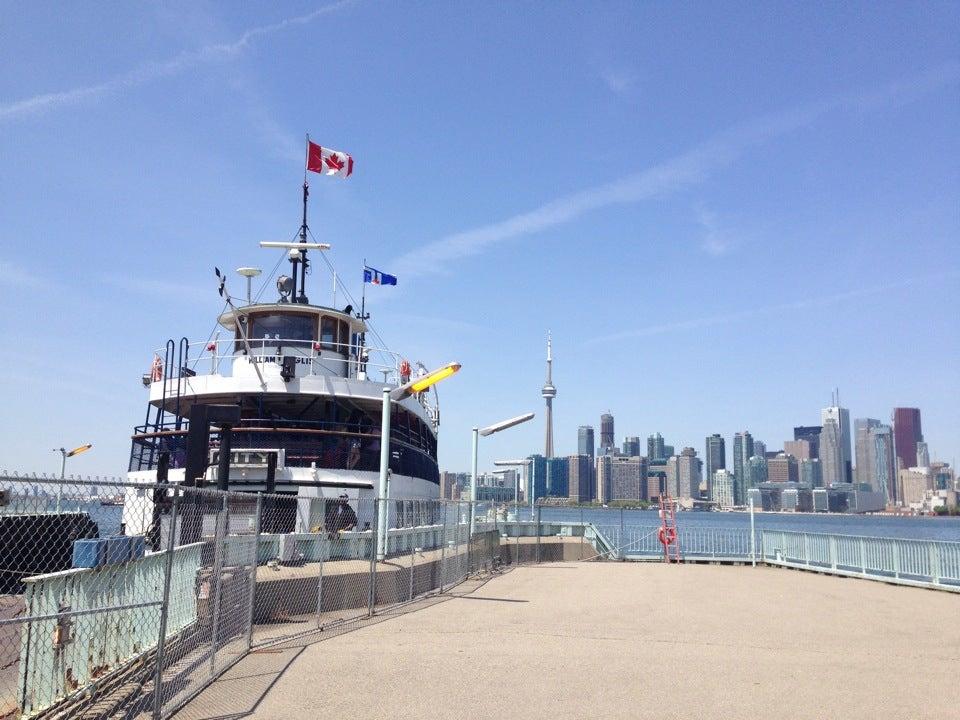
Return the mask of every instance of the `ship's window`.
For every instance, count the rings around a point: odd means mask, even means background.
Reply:
[[[250,340],[255,346],[266,338],[272,340],[276,337],[289,341],[313,341],[316,336],[316,319],[313,315],[297,313],[279,313],[275,314],[254,314],[250,316],[248,323],[248,331]]]
[[[346,354],[347,351],[346,346],[349,342],[349,328],[347,322],[328,316],[321,317],[321,341],[323,349],[334,350]]]

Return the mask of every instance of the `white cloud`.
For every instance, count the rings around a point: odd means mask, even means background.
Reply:
[[[697,221],[703,229],[703,235],[700,247],[708,254],[716,257],[727,253],[732,247],[733,243],[721,226],[717,214],[702,206],[697,206],[696,211]]]
[[[599,76],[609,90],[618,95],[622,95],[628,92],[632,88],[636,81],[636,74],[628,70],[606,67],[599,71]]]
[[[923,94],[956,82],[960,76],[960,64],[952,63],[903,81],[894,82],[874,90],[812,103],[738,124],[715,135],[705,142],[681,154],[629,176],[550,201],[532,210],[473,229],[456,233],[426,244],[399,257],[392,265],[407,278],[443,272],[449,262],[478,254],[499,243],[537,233],[574,220],[591,211],[617,205],[630,204],[679,191],[703,182],[715,171],[730,164],[749,148],[809,125],[831,111],[839,109],[873,110],[909,101]]]
[[[0,104],[0,121],[13,120],[32,115],[55,110],[93,100],[108,94],[143,84],[149,81],[176,74],[203,63],[227,59],[237,56],[249,47],[256,39],[274,34],[291,27],[307,24],[326,14],[332,13],[356,2],[356,0],[341,0],[301,16],[285,19],[275,23],[249,29],[233,42],[211,44],[195,50],[184,51],[169,60],[148,63],[99,83],[57,92],[46,93],[15,101]]]

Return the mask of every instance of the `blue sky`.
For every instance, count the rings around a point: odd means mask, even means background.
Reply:
[[[748,429],[774,449],[800,424],[814,424],[836,385],[852,416],[888,419],[894,405],[918,406],[933,457],[960,460],[960,56],[958,3],[357,3],[4,4],[0,64],[0,286],[5,308],[0,356],[0,469],[57,470],[53,446],[95,443],[69,469],[99,475],[125,472],[131,428],[143,420],[145,395],[138,378],[166,337],[206,338],[219,308],[211,268],[275,262],[256,242],[291,238],[298,226],[304,136],[354,155],[356,172],[348,181],[315,176],[311,184],[311,226],[317,238],[333,243],[330,258],[358,295],[362,260],[399,276],[399,286],[369,292],[374,325],[392,348],[432,366],[457,358],[464,370],[442,386],[441,467],[467,469],[470,427],[535,409],[535,422],[483,441],[481,465],[541,450],[545,334],[554,334],[556,452],[575,452],[577,428],[612,410],[618,438],[661,431],[669,443],[701,449],[705,435]],[[311,279],[314,299],[323,299],[331,282],[319,267]]]

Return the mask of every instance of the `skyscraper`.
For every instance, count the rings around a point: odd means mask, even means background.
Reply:
[[[735,433],[733,444],[734,495],[736,504],[741,505],[745,504],[748,479],[747,475],[749,459],[754,454],[753,439],[749,431]]]
[[[839,444],[841,476],[837,482],[853,482],[852,467],[852,435],[848,410],[839,406],[839,393],[835,393],[834,398],[834,404],[821,410],[821,419],[824,424],[829,419],[836,421],[839,434]],[[826,465],[824,468],[826,481]]]
[[[593,484],[593,477],[594,469],[592,456],[585,454],[579,454],[567,457],[569,480],[568,484],[569,498],[576,502],[589,502],[594,498]]]
[[[716,433],[706,438],[705,449],[705,471],[707,486],[707,497],[713,498],[712,487],[713,478],[715,472],[720,469],[725,469],[725,443],[724,438],[720,435]]]
[[[724,508],[732,507],[735,503],[734,494],[734,474],[724,469],[719,469],[715,473],[711,482],[712,492],[710,498],[713,502],[717,503],[719,507]]]
[[[600,454],[612,454],[615,448],[614,433],[614,418],[609,411],[601,415],[600,424],[601,429],[600,440]]]
[[[641,455],[640,448],[640,438],[636,436],[627,436],[624,440],[622,448],[623,455],[630,457],[636,457]]]
[[[803,439],[798,440],[788,441],[784,441],[784,452],[794,457],[799,461],[805,460],[814,458],[811,454],[811,445],[809,440]]]
[[[553,457],[546,460],[546,479],[547,483],[546,494],[551,497],[569,497],[569,465],[567,457]]]
[[[843,456],[841,446],[842,441],[839,424],[834,418],[826,418],[820,436],[820,456],[824,486],[829,487],[835,483],[846,482],[843,464]]]
[[[595,449],[594,428],[591,426],[580,426],[578,430],[578,455],[588,455],[591,459],[591,464],[595,456]]]
[[[702,478],[702,461],[696,457],[696,452],[693,448],[687,447],[682,450],[680,455],[671,458],[671,462],[676,462],[678,496],[700,499],[700,485]]]
[[[545,457],[539,454],[535,454],[528,457],[530,461],[528,482],[529,498],[531,504],[547,495],[547,461]]]
[[[647,437],[647,457],[649,462],[664,461],[670,456],[666,454],[666,449],[664,439],[661,434],[658,432]]]
[[[926,442],[921,441],[917,443],[917,467],[929,467],[930,465],[929,450]]]
[[[552,458],[554,453],[553,444],[552,419],[552,403],[557,393],[556,387],[552,384],[552,337],[548,331],[547,356],[546,381],[542,389],[542,395],[545,400],[546,406],[545,451],[545,458]]]
[[[888,502],[896,502],[897,496],[897,486],[896,461],[894,449],[894,442],[893,429],[887,425],[879,425],[870,429],[870,439],[868,459],[868,466],[869,482],[875,492],[883,492]]]
[[[819,439],[822,426],[799,426],[794,428],[794,440],[806,440],[810,445],[810,459],[815,459],[819,458]]]
[[[854,421],[855,464],[854,473],[854,479],[856,483],[874,485],[874,470],[871,456],[874,451],[871,430],[881,424],[879,420],[868,418],[859,418]]]
[[[799,468],[799,482],[810,488],[817,488],[823,486],[822,472],[819,458],[813,458],[811,459],[801,459],[798,464]]]
[[[646,476],[646,464],[642,457],[633,457],[615,456],[609,458],[610,478],[610,500],[642,500],[642,481]]]
[[[894,408],[893,415],[894,430],[896,457],[900,468],[909,468],[917,466],[916,443],[923,441],[920,412],[919,408]]]
[[[779,453],[776,457],[767,461],[767,478],[768,482],[789,482],[794,483],[799,482],[799,470],[797,461],[795,457],[786,453]]]
[[[612,471],[611,467],[612,455],[600,453],[595,460],[594,476],[596,481],[595,494],[596,500],[600,503],[605,503],[609,502],[611,495],[611,479]]]

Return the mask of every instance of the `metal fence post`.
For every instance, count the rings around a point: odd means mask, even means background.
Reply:
[[[226,537],[229,533],[229,517],[228,496],[223,494],[221,511],[218,515],[215,525],[214,546],[214,558],[212,574],[210,580],[210,585],[213,602],[213,613],[211,629],[211,651],[210,666],[211,678],[215,675],[216,666],[217,640],[219,632],[220,611],[222,598],[222,585],[223,563],[226,546]],[[216,580],[217,593],[213,594],[214,580]]]
[[[376,565],[378,548],[377,547],[377,538],[378,532],[373,529],[371,533],[370,554],[370,562],[368,586],[368,617],[372,616],[374,612],[376,593],[376,579],[377,569]],[[379,513],[384,509],[380,507],[380,498],[374,499],[374,517],[375,523],[372,528],[379,528]]]
[[[445,502],[441,501],[442,513],[443,517],[442,521],[441,542],[440,571],[439,590],[442,595],[444,590],[445,572],[445,552],[447,544],[447,517],[449,510],[449,505]]]
[[[859,554],[861,570],[861,574],[866,574],[865,542],[865,540],[862,536],[859,540]]]
[[[415,543],[411,541],[410,554],[410,565],[409,588],[408,600],[413,600],[414,579]]]
[[[541,511],[542,509],[540,505],[536,505],[536,563],[541,563]]]
[[[807,533],[803,533],[804,557],[807,565],[809,566],[811,561],[810,560],[809,540],[809,536]]]
[[[938,543],[934,542],[929,542],[930,566],[932,584],[940,584],[940,549]]]
[[[246,649],[249,651],[252,645],[253,623],[254,616],[257,574],[259,565],[259,545],[261,530],[262,494],[258,492],[255,511],[254,526],[253,559],[249,584]]]
[[[324,565],[328,548],[329,540],[325,534],[322,534],[319,546],[319,565],[318,574],[317,595],[316,618],[318,628],[322,627],[322,610]]]
[[[749,501],[750,521],[750,536],[751,540],[750,547],[751,561],[752,567],[756,568],[756,545],[755,522],[755,514],[753,497],[751,497]]]
[[[900,573],[900,560],[901,562],[900,544],[899,540],[895,539],[893,541],[893,559],[894,577],[899,579]]]
[[[174,486],[167,545],[164,569],[164,583],[161,607],[160,625],[157,648],[155,653],[154,698],[153,716],[154,720],[160,720],[163,702],[162,691],[162,678],[164,659],[166,629],[167,625],[174,550],[176,546],[177,524],[177,514],[179,502],[180,490],[179,486]]]
[[[583,509],[582,504],[579,509],[580,521],[580,543],[579,560],[583,560],[584,556],[584,541],[585,529],[584,522]]]
[[[831,569],[837,570],[837,549],[836,536],[831,535],[829,538],[829,553]]]
[[[620,506],[620,523],[618,547],[617,551],[618,557],[621,561],[625,561],[624,552],[625,543],[624,520],[624,507]]]
[[[468,501],[467,547],[466,564],[466,576],[469,576],[471,569],[471,563],[472,531],[474,524],[474,514],[475,510],[473,501]]]

